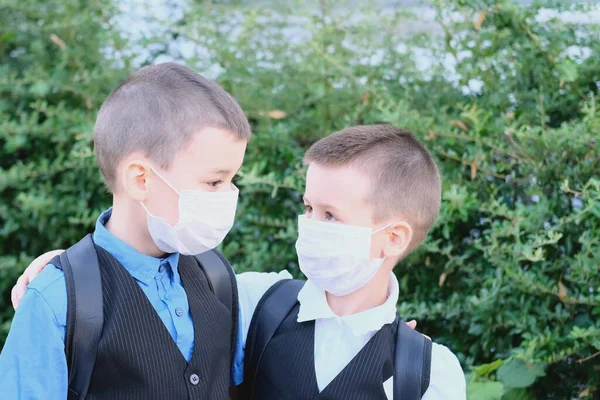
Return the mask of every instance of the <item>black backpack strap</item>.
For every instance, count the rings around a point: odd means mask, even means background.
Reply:
[[[236,342],[237,340],[239,312],[237,283],[234,271],[229,263],[223,255],[214,249],[194,256],[194,257],[204,272],[211,288],[221,303],[227,307],[231,314],[232,318],[231,345],[231,362],[233,363],[235,355]]]
[[[102,285],[98,258],[91,235],[87,235],[82,240],[49,262],[64,271],[67,294],[67,321],[65,341],[65,352],[68,369],[68,400],[84,399],[86,397],[95,363],[104,321]]]
[[[408,327],[403,320],[399,321],[396,343],[395,356],[395,368],[393,385],[394,389],[394,400],[416,400],[421,399],[429,386],[430,380],[432,342],[420,333]]]
[[[264,351],[278,328],[297,302],[297,297],[305,282],[300,280],[286,279],[277,282],[267,290],[257,305],[249,329],[245,350],[244,385],[244,393],[247,399],[253,399],[255,391],[254,388],[255,379]]]

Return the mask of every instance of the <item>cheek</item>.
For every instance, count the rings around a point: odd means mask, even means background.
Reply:
[[[153,197],[152,200],[147,202],[147,205],[150,211],[155,215],[163,219],[173,227],[178,222],[179,216],[179,211],[178,202],[179,198],[177,194],[171,191],[169,191]]]

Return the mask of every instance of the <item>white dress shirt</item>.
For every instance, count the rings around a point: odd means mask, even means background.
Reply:
[[[395,275],[391,274],[388,289],[388,300],[383,304],[360,313],[341,317],[336,316],[328,305],[324,291],[320,290],[308,281],[298,295],[300,306],[298,322],[315,320],[315,370],[319,391],[323,390],[359,352],[383,325],[394,322],[396,314],[396,305],[399,295],[399,287]],[[464,374],[455,355],[445,346],[434,343],[432,344],[430,384],[422,400],[466,400],[466,386]],[[268,273],[248,272],[237,275],[238,290],[241,315],[240,327],[242,331],[243,344],[245,344],[253,312],[264,293],[279,280],[293,278],[286,270],[279,273]],[[383,383],[388,399],[393,399],[393,377]]]
[[[327,302],[325,292],[319,289],[309,281],[305,285],[298,296],[300,307],[298,318],[298,322],[315,320],[315,336],[314,340],[315,368],[318,387],[321,392],[329,384],[383,326],[394,321],[396,314],[396,306],[399,295],[399,287],[395,275],[391,274],[388,289],[388,299],[384,304],[356,314],[340,317],[334,314]],[[466,386],[464,374],[457,359],[451,351],[444,346],[434,343],[432,347],[430,384],[422,400],[466,400]],[[393,399],[393,378],[389,378],[383,385],[388,399]]]

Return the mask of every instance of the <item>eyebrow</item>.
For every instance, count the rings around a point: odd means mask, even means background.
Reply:
[[[302,197],[302,198],[304,202],[310,203],[314,206],[315,205],[319,206],[323,208],[328,208],[336,211],[337,212],[341,211],[336,207],[332,205],[326,203],[320,204],[322,203],[313,203],[307,200],[305,196]]]
[[[231,172],[231,170],[229,169],[214,169],[209,171],[210,173],[219,174],[230,174]],[[236,174],[243,168],[241,167],[234,173]]]

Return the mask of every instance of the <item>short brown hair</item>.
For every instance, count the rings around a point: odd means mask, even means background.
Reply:
[[[217,84],[203,77],[182,65],[173,62],[144,67],[133,74],[113,91],[105,100],[99,112],[94,129],[94,145],[98,164],[104,176],[107,187],[114,192],[116,176],[116,166],[125,156],[139,150],[162,168],[169,168],[175,154],[188,144],[194,134],[207,127],[220,128],[230,132],[240,139],[247,140],[251,137],[251,129],[244,113],[233,97]]]
[[[441,182],[438,169],[430,154],[411,132],[388,125],[354,126],[333,134],[318,141],[310,147],[304,158],[306,164],[314,163],[324,166],[336,167],[346,165],[355,165],[372,177],[373,184],[370,201],[374,204],[376,222],[381,222],[396,215],[401,215],[413,227],[413,239],[409,247],[409,252],[421,243],[439,213],[441,200]]]

